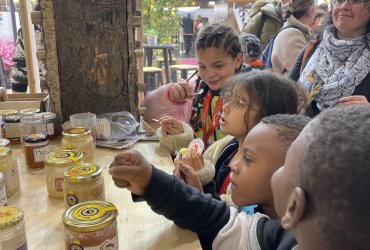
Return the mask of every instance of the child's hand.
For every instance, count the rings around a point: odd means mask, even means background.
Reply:
[[[169,96],[172,101],[182,103],[180,102],[184,102],[189,98],[190,98],[194,96],[194,92],[192,87],[190,86],[188,81],[182,81],[176,84],[173,84],[172,88],[169,93]]]
[[[196,171],[200,169],[205,165],[203,156],[198,154],[198,152],[194,149],[189,149],[191,150],[187,150],[186,154],[183,156],[181,161],[186,165],[190,166],[191,167]]]
[[[109,168],[109,174],[112,175],[113,180],[116,186],[122,188],[127,188],[133,193],[137,195],[142,195],[145,191],[148,184],[150,180],[152,172],[152,166],[140,152],[134,149],[132,150],[128,150],[124,152],[117,154],[114,159]]]
[[[176,171],[175,169],[174,175],[178,177],[184,181],[189,185],[197,189],[201,192],[203,192],[202,184],[201,183],[198,177],[195,173],[192,167],[186,165],[180,161],[177,166]],[[182,175],[179,174],[182,173]]]
[[[369,103],[366,97],[361,95],[351,95],[353,96],[349,96],[341,98],[340,97],[339,103],[343,105],[368,105]]]
[[[162,133],[165,134],[171,135],[180,134],[183,132],[182,127],[182,123],[176,119],[170,116],[166,116],[161,118],[160,119],[160,125],[162,129]]]

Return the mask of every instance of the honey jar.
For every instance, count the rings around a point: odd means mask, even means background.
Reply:
[[[27,249],[27,241],[25,229],[24,217],[24,213],[22,209],[16,207],[7,206],[3,207],[0,207],[0,249]]]
[[[83,161],[86,162],[93,162],[94,160],[94,155],[95,147],[94,145],[93,138],[91,135],[91,130],[84,128],[80,127],[78,128],[73,128],[63,131],[62,148],[65,149],[71,149],[79,151],[83,153]]]
[[[4,173],[5,181],[5,186],[6,194],[8,198],[12,196],[15,192],[19,190],[20,184],[20,182],[18,168],[16,160],[12,158],[12,149],[7,147],[0,147],[0,172]]]
[[[24,136],[23,141],[24,150],[26,163],[28,167],[33,168],[40,168],[44,167],[44,160],[47,154],[51,153],[51,147],[49,143],[48,135],[44,133],[38,133],[36,134],[32,134]]]
[[[64,199],[67,207],[75,205],[79,203],[91,200],[104,200],[105,198],[104,180],[102,175],[102,171],[101,167],[95,164],[87,163],[82,163],[67,170],[64,174]]]
[[[49,195],[58,198],[63,198],[63,192],[64,172],[68,169],[82,162],[82,155],[79,151],[73,150],[59,150],[61,151],[52,152],[47,155],[45,159],[45,169],[47,185],[47,190]]]
[[[7,201],[5,185],[5,178],[3,173],[1,171],[0,173],[0,207],[7,205]]]
[[[63,221],[65,228],[65,245],[66,249],[118,249],[117,208],[111,203],[103,201],[87,201],[73,206],[66,210],[63,216]]]

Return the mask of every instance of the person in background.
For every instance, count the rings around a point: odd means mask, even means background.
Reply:
[[[271,56],[272,68],[274,72],[283,73],[288,73],[291,69],[300,50],[307,44],[310,34],[310,29],[308,25],[313,23],[315,16],[315,11],[314,0],[294,0],[285,7],[285,17],[287,20],[283,27],[289,26],[276,35]]]
[[[129,150],[117,155],[109,167],[109,171],[116,186],[127,189],[132,192],[134,200],[140,199],[146,201],[153,211],[166,217],[179,226],[197,233],[203,249],[241,249],[318,250],[360,250],[370,244],[370,192],[366,192],[370,187],[370,155],[367,151],[370,147],[370,106],[353,106],[328,109],[309,123],[289,148],[285,160],[285,164],[274,173],[271,179],[271,185],[276,213],[281,220],[273,220],[262,214],[247,215],[246,213],[239,213],[236,208],[226,206],[224,202],[214,199],[209,195],[203,194],[174,177],[154,167],[137,150]]]
[[[260,59],[261,52],[260,43],[259,39],[254,35],[252,34],[241,34],[239,37],[240,42],[242,46],[243,54],[243,62],[249,64],[252,68],[259,69],[264,69],[264,65]]]
[[[219,122],[222,106],[222,98],[220,98],[220,91],[225,82],[228,78],[236,73],[250,71],[252,68],[242,64],[242,50],[237,36],[231,27],[223,24],[215,23],[206,27],[198,36],[196,44],[198,63],[198,73],[199,77],[195,81],[183,81],[179,83],[165,85],[151,92],[146,95],[141,106],[146,107],[148,111],[144,117],[145,121],[150,122],[154,119],[160,119],[160,127],[157,131],[160,143],[169,149],[172,153],[188,145],[193,138],[193,135],[203,140],[205,145],[208,146],[213,142],[224,137],[219,128]],[[201,94],[194,95],[194,92]]]
[[[193,30],[195,34],[198,34],[199,32],[199,26],[201,22],[202,18],[202,17],[201,15],[197,15],[197,16],[194,21],[194,25]]]
[[[322,26],[326,21],[327,13],[325,12],[321,9],[317,7],[315,9],[315,13],[314,22],[311,24],[309,26],[313,33],[313,31],[314,31],[318,28]]]
[[[333,107],[337,105],[349,105],[358,104],[369,105],[370,96],[370,13],[369,0],[360,1],[352,0],[336,0],[331,3],[333,3],[331,13],[328,18],[328,24],[325,29],[322,36],[318,39],[316,43],[310,43],[301,51],[289,76],[303,86],[307,91],[309,101],[308,114],[313,117],[325,109]]]
[[[252,34],[257,36],[261,43],[261,49],[263,50],[266,46],[270,37],[274,36],[280,29],[284,25],[283,13],[283,9],[291,0],[271,1],[261,0],[257,0],[252,7],[254,10],[249,20],[245,25],[242,30],[241,34],[246,33]]]
[[[183,36],[184,40],[185,50],[185,55],[189,55],[189,53],[191,45],[193,38],[193,32],[194,34],[193,27],[193,20],[190,13],[188,13],[187,16],[182,19]]]

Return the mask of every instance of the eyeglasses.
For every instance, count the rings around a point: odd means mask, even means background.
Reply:
[[[247,101],[242,97],[240,95],[234,94],[230,92],[225,92],[224,94],[223,92],[221,96],[223,100],[223,104],[230,103],[231,106],[236,109],[242,109],[250,106]]]
[[[363,0],[333,0],[332,3],[334,5],[341,5],[346,1],[348,1],[349,5],[354,6],[362,5],[363,4]]]

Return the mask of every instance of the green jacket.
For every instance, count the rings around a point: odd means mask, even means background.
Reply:
[[[280,8],[280,4],[276,3],[268,3],[261,8],[261,11],[254,15],[244,27],[241,33],[250,33],[256,35],[260,39],[261,43],[261,47],[262,51],[265,46],[266,46],[268,41],[270,37],[274,35],[280,30],[284,23]]]

